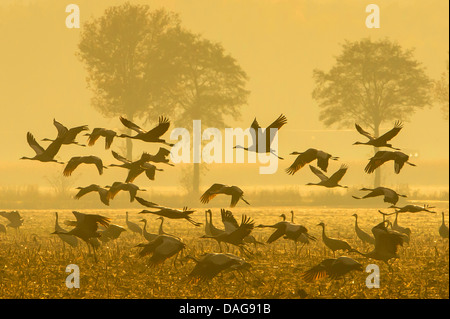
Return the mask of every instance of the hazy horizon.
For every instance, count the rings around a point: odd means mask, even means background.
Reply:
[[[328,174],[337,170],[343,162],[351,167],[341,183],[352,186],[361,185],[372,186],[373,176],[364,173],[364,167],[374,151],[369,146],[352,146],[353,142],[365,139],[352,128],[327,127],[318,120],[319,108],[311,95],[314,85],[312,74],[314,69],[328,70],[341,50],[340,44],[347,40],[388,38],[409,49],[414,48],[414,57],[425,65],[427,76],[437,80],[445,69],[448,58],[448,1],[376,1],[381,10],[381,29],[366,29],[365,24],[365,4],[355,5],[354,1],[246,1],[129,1],[149,4],[152,9],[163,7],[179,14],[184,27],[224,46],[225,50],[233,56],[249,76],[248,89],[250,93],[248,104],[241,108],[242,117],[237,121],[229,120],[226,127],[248,127],[255,117],[264,128],[283,112],[289,122],[279,131],[279,154],[286,159],[280,161],[276,175],[258,175],[259,164],[211,164],[201,178],[200,191],[216,182],[250,187],[289,187],[318,181],[307,167],[290,177],[283,171],[296,159],[288,153],[314,147],[340,157],[339,161],[330,164]],[[87,88],[85,67],[75,54],[84,22],[92,17],[99,17],[107,7],[123,3],[125,1],[88,1],[77,1],[81,11],[81,29],[66,29],[65,24],[65,3],[50,1],[7,1],[0,4],[0,37],[5,44],[0,53],[2,75],[0,101],[2,108],[1,126],[0,188],[38,185],[44,189],[51,187],[45,177],[55,177],[63,168],[57,164],[18,160],[23,156],[33,156],[34,152],[26,143],[26,132],[30,131],[43,146],[42,138],[55,138],[56,130],[52,123],[54,118],[69,127],[87,124],[89,128],[102,127],[118,130],[124,128],[117,117],[106,118],[91,106],[92,92]],[[395,139],[395,144],[406,153],[419,154],[411,159],[418,167],[405,167],[399,175],[393,174],[393,164],[389,163],[383,167],[382,183],[387,186],[448,189],[449,123],[443,117],[439,105],[417,111]],[[101,177],[91,166],[81,166],[74,174],[75,186],[85,186],[92,183],[106,185],[125,178],[125,170],[110,167]],[[175,167],[156,165],[165,171],[157,172],[155,182],[139,176],[135,184],[157,189],[179,187],[179,178],[183,168],[190,165],[182,164]],[[106,165],[116,162],[109,151],[104,151],[103,138],[93,147],[63,146],[57,157],[65,162],[73,155],[97,155],[103,158]],[[135,141],[133,155],[138,156],[143,150],[154,154],[161,145]],[[124,154],[124,141],[116,139],[111,149]],[[393,123],[382,123],[382,132],[392,129]],[[151,128],[156,122],[159,114],[155,114],[154,121],[142,126]],[[164,136],[169,139],[174,124]],[[78,141],[85,142],[84,137],[79,136]],[[142,119],[136,119],[136,123],[143,124]]]

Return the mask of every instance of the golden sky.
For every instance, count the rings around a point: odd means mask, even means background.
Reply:
[[[311,147],[322,148],[356,168],[349,173],[348,182],[363,183],[371,179],[364,175],[362,169],[372,152],[371,148],[350,145],[361,137],[356,131],[327,128],[318,120],[318,106],[311,96],[314,85],[312,74],[314,68],[329,70],[344,40],[357,40],[367,36],[375,39],[387,37],[398,42],[405,48],[415,48],[415,57],[425,65],[429,77],[436,79],[444,72],[448,58],[449,1],[445,0],[422,1],[418,0],[375,0],[381,11],[381,29],[367,29],[365,6],[370,3],[358,0],[244,0],[165,0],[161,1],[129,1],[133,3],[147,3],[153,8],[164,7],[179,14],[185,27],[213,41],[220,42],[250,76],[248,87],[251,93],[248,105],[242,108],[241,120],[230,125],[246,127],[257,117],[261,126],[269,124],[282,112],[288,117],[288,124],[280,130],[280,153],[287,159],[279,164],[280,170],[276,175],[268,177],[252,176],[257,173],[257,167],[239,166],[228,167],[233,174],[226,174],[212,166],[204,179],[205,185],[220,178],[224,183],[237,184],[286,184],[305,183],[315,178],[310,173],[292,177],[285,175],[284,170],[294,158],[288,155],[293,150],[301,151]],[[125,2],[120,0],[72,1],[53,0],[25,1],[1,0],[0,5],[0,103],[1,107],[0,128],[0,186],[27,184],[40,184],[44,175],[52,174],[57,165],[17,160],[22,156],[34,155],[26,140],[26,132],[30,131],[39,139],[54,136],[56,131],[52,124],[53,117],[70,127],[86,124],[92,128],[100,126],[116,129],[122,126],[117,118],[107,119],[90,106],[91,93],[86,86],[84,66],[75,56],[80,30],[65,28],[65,6],[70,3],[78,4],[81,11],[81,23],[89,18],[100,16],[106,7]],[[401,175],[392,177],[388,182],[448,186],[448,120],[444,120],[438,106],[417,112],[396,138],[395,144],[408,151],[419,153],[416,168],[407,167]],[[84,154],[101,154],[107,163],[112,163],[112,156],[97,145],[93,148],[82,149],[76,146],[63,147],[61,158],[65,161],[72,156]],[[167,171],[160,185],[177,185],[179,170]],[[137,143],[135,154],[147,146]],[[118,176],[103,177],[106,183]],[[393,123],[382,127],[390,130]],[[159,148],[151,145],[151,152]],[[79,173],[90,174],[90,169]],[[79,178],[86,182],[87,176]]]

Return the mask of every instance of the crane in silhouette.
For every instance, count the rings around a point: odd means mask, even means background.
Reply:
[[[151,241],[155,239],[159,235],[150,233],[147,230],[147,219],[143,219],[145,218],[142,219],[139,221],[144,223],[144,225],[142,230],[142,234],[146,240],[150,242]]]
[[[331,177],[328,177],[324,174],[318,169],[310,165],[309,166],[311,170],[316,176],[320,178],[321,181],[318,183],[309,183],[305,185],[312,185],[323,186],[329,188],[340,187],[344,188],[348,188],[347,186],[343,186],[339,184],[340,181],[346,173],[348,168],[348,166],[344,165],[341,166],[339,170],[334,173]]]
[[[369,139],[369,141],[362,143],[364,142],[355,142],[354,145],[370,145],[378,148],[381,147],[385,147],[390,148],[396,150],[400,150],[397,148],[392,147],[392,145],[387,143],[389,141],[397,135],[403,127],[403,125],[401,121],[396,121],[393,129],[378,137],[375,137],[371,134],[364,130],[357,124],[355,124],[355,126],[358,132]]]
[[[130,183],[114,182],[111,186],[107,186],[104,188],[109,188],[108,194],[107,195],[109,200],[112,200],[116,196],[118,192],[122,191],[126,191],[129,192],[130,198],[130,202],[133,202],[136,197],[138,191],[147,191],[144,189],[142,189],[138,186],[134,184]]]
[[[206,281],[210,281],[220,273],[227,270],[231,271],[235,270],[239,271],[240,270],[248,269],[251,265],[242,258],[230,253],[208,253],[203,256],[199,259],[189,255],[185,257],[191,259],[195,261],[196,265],[193,269],[188,276],[191,282],[196,283]]]
[[[212,219],[212,211],[209,209],[205,211],[205,234],[208,236],[213,236],[211,237],[217,236],[223,233],[225,233],[225,230],[220,229],[214,226]],[[220,252],[222,252],[221,242],[218,242]],[[209,220],[208,218],[209,215]]]
[[[434,214],[437,212],[435,211],[431,211],[431,209],[435,208],[435,207],[427,205],[423,205],[423,206],[409,204],[402,207],[398,207],[394,205],[390,206],[390,208],[394,208],[395,209],[397,213],[414,213],[425,212]]]
[[[335,252],[339,250],[342,250],[349,251],[352,249],[350,245],[345,241],[333,238],[328,237],[325,232],[325,224],[322,222],[317,225],[322,227],[322,238],[325,245],[326,246],[330,249],[331,249],[333,253],[333,257],[335,257]]]
[[[102,162],[101,158],[100,158],[96,156],[77,156],[71,158],[64,169],[63,174],[65,176],[70,176],[77,167],[82,164],[91,164],[95,165],[97,169],[99,174],[102,175],[103,173],[103,169],[108,167],[103,166],[103,162]]]
[[[118,239],[122,232],[123,232],[127,230],[123,227],[118,225],[113,224],[109,224],[104,230],[100,231],[99,230],[100,235],[100,239],[103,243]]]
[[[59,162],[56,160],[54,158],[59,151],[62,145],[63,141],[62,137],[57,138],[52,142],[49,145],[46,149],[39,145],[32,134],[29,131],[27,134],[27,141],[30,147],[35,151],[36,155],[33,157],[21,157],[21,159],[34,160],[45,162],[55,162],[60,164],[64,164],[63,162]]]
[[[355,199],[363,199],[380,196],[384,196],[384,202],[390,203],[394,205],[398,202],[400,196],[405,198],[408,196],[400,194],[399,194],[395,191],[389,188],[383,187],[377,187],[373,189],[367,188],[363,188],[359,190],[363,191],[367,191],[371,192],[365,195],[366,196],[361,197],[351,196]]]
[[[271,149],[271,145],[278,130],[287,123],[287,119],[282,113],[275,121],[266,128],[262,129],[259,124],[255,118],[250,128],[250,132],[252,137],[252,145],[246,148],[240,145],[237,145],[232,148],[241,149],[252,152],[261,153],[270,153],[274,155],[280,159],[284,159],[275,153],[275,150]],[[264,140],[259,141],[259,136]]]
[[[286,174],[293,175],[299,170],[307,164],[317,159],[317,166],[325,172],[327,172],[328,164],[330,159],[333,160],[338,160],[339,158],[320,150],[312,148],[310,148],[303,152],[293,152],[289,155],[298,155],[294,162],[290,167],[286,169]]]
[[[164,261],[175,255],[178,255],[186,246],[181,240],[176,238],[172,236],[162,235],[158,235],[153,241],[143,244],[136,245],[143,249],[139,252],[139,256],[142,257],[152,254],[148,261],[149,266],[153,266],[164,263]],[[175,257],[174,264],[175,265],[176,258]]]
[[[19,228],[20,227],[24,224],[23,223],[24,220],[18,211],[14,211],[8,212],[4,211],[0,211],[0,216],[1,216],[7,219],[10,222],[5,226],[7,227],[14,228],[16,231],[17,232]]]
[[[316,241],[316,239],[315,237],[308,234],[301,233],[299,237],[295,240],[295,242],[299,241],[300,242],[303,244],[310,244],[311,241]],[[291,210],[291,223],[295,224],[294,219],[294,211]],[[283,214],[281,214],[280,217],[282,217],[284,222],[286,220],[286,216]],[[302,249],[304,245],[300,248]],[[287,239],[286,237],[283,238]],[[297,250],[297,245],[296,248]],[[312,237],[314,238],[311,238]]]
[[[140,235],[144,234],[143,233],[143,229],[137,224],[133,222],[129,221],[129,214],[127,210],[126,215],[126,224],[128,228],[132,233],[136,233]]]
[[[136,197],[136,200],[142,205],[154,209],[158,209],[155,211],[143,210],[138,214],[153,214],[169,218],[170,219],[185,219],[189,222],[195,226],[200,226],[203,224],[194,221],[190,215],[196,211],[194,210],[189,210],[186,206],[181,210],[176,209],[157,205],[157,204],[147,201],[140,197]]]
[[[200,201],[205,204],[207,203],[216,196],[220,194],[230,195],[231,199],[230,208],[235,207],[239,200],[243,201],[248,205],[250,205],[243,197],[244,192],[240,188],[236,186],[229,186],[222,184],[214,184],[201,196]]]
[[[75,188],[80,190],[79,191],[73,198],[78,199],[87,194],[93,192],[97,192],[99,195],[99,197],[103,204],[109,206],[108,190],[99,186],[100,185],[95,184],[91,184],[91,185],[84,187],[79,187]]]
[[[169,143],[160,137],[167,131],[170,126],[170,121],[166,118],[160,115],[158,125],[150,131],[146,131],[134,123],[130,121],[123,117],[120,117],[120,120],[124,126],[136,132],[137,134],[133,136],[128,135],[124,134],[117,136],[123,138],[128,138],[141,140],[145,142],[162,143],[169,146],[174,146],[174,144]]]
[[[205,234],[209,236],[216,236],[221,234],[225,232],[225,230],[220,229],[214,226],[212,219],[212,211],[209,209],[205,211]],[[209,215],[209,220],[208,218]]]
[[[76,226],[71,230],[67,232],[56,231],[51,234],[60,234],[73,235],[85,241],[88,246],[89,254],[92,246],[94,254],[94,258],[97,263],[96,249],[95,240],[101,236],[98,230],[98,226],[100,225],[106,228],[110,224],[110,219],[106,217],[100,215],[94,214],[86,214],[75,211],[71,212],[73,213],[76,219]]]
[[[224,225],[226,234],[227,233],[231,233],[240,227],[232,212],[228,210],[222,209],[221,210],[221,214],[222,222]],[[249,236],[244,237],[243,241],[244,243],[253,244],[256,249],[257,244],[261,245],[265,244],[257,240],[254,236],[250,234]]]
[[[236,246],[245,254],[249,251],[244,247],[246,243],[242,240],[249,235],[254,228],[254,221],[250,218],[245,215],[242,215],[241,223],[238,228],[233,231],[229,233],[226,230],[225,232],[215,236],[204,235],[199,238],[209,238],[214,239],[218,242],[224,242]]]
[[[59,213],[55,212],[55,231],[58,232],[59,232],[58,237],[65,243],[72,247],[77,247],[78,245],[78,241],[77,237],[72,235],[62,234],[63,233],[67,233],[67,230],[63,229],[59,224],[58,219],[58,214]]]
[[[300,236],[303,235],[309,239],[315,241],[316,239],[315,237],[309,234],[307,228],[303,226],[292,223],[285,220],[285,215],[283,214],[279,217],[283,217],[283,221],[276,223],[272,225],[265,225],[261,224],[256,227],[259,228],[272,228],[277,229],[272,234],[267,240],[266,242],[269,244],[277,240],[283,236],[285,239],[289,239],[294,241],[298,241]]]
[[[442,212],[442,222],[439,228],[439,233],[442,238],[447,239],[449,238],[449,229],[447,225],[446,227],[444,216],[444,212]]]
[[[140,159],[133,162],[125,158],[112,150],[112,156],[123,163],[119,165],[117,164],[110,164],[109,167],[119,167],[124,168],[129,170],[128,176],[125,181],[127,183],[132,183],[136,177],[138,177],[141,173],[145,172],[146,176],[151,180],[154,180],[156,171],[164,171],[161,169],[159,169],[155,166],[147,162],[152,158],[150,154],[144,152],[141,156]]]
[[[148,154],[149,158],[149,161],[156,163],[161,163],[166,164],[170,166],[174,166],[174,164],[170,163],[170,159],[168,157],[170,153],[170,151],[166,149],[161,147],[155,155]]]
[[[396,231],[403,235],[404,236],[403,240],[405,243],[409,243],[410,242],[411,230],[410,228],[406,228],[399,225],[398,222],[398,217],[399,213],[397,212],[395,212],[395,218],[394,222],[391,226],[392,230]]]
[[[54,119],[53,123],[57,129],[58,133],[57,138],[61,138],[63,139],[62,144],[64,145],[68,145],[73,144],[85,147],[86,145],[78,143],[76,140],[77,135],[81,133],[83,131],[89,130],[87,126],[87,125],[80,126],[69,129],[59,122]],[[41,140],[44,141],[49,141],[53,142],[54,140],[46,138],[45,138]]]
[[[409,157],[407,154],[397,151],[394,152],[390,151],[378,151],[369,161],[369,162],[365,168],[365,172],[369,174],[373,173],[376,169],[385,163],[389,161],[394,161],[394,170],[396,174],[399,174],[405,163],[411,166],[417,166],[414,164],[409,162]]]
[[[363,271],[363,267],[360,263],[349,257],[341,256],[342,257],[325,259],[315,266],[301,274],[301,278],[306,282],[310,283],[316,280],[328,277],[333,280],[337,280],[344,276],[348,273],[352,271]]]
[[[355,252],[365,257],[385,262],[388,266],[391,271],[394,271],[389,263],[389,260],[395,258],[399,258],[398,251],[398,247],[403,245],[403,235],[393,230],[389,230],[386,225],[390,223],[389,221],[384,221],[372,228],[372,232],[375,238],[375,246],[373,250],[367,253],[362,253],[355,249],[351,249],[351,252]]]
[[[351,215],[355,217],[355,231],[357,236],[363,243],[367,243],[373,245],[375,244],[375,239],[370,235],[361,229],[358,224],[358,216],[355,212],[355,214]]]
[[[95,145],[96,141],[101,137],[105,137],[105,149],[108,150],[117,134],[115,131],[103,128],[94,128],[92,132],[84,135],[89,137],[88,138],[88,145],[91,146]]]

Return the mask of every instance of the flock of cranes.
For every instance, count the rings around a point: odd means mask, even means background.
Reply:
[[[140,197],[138,192],[146,191],[134,184],[134,180],[143,173],[151,180],[155,180],[156,171],[164,171],[151,163],[173,166],[168,158],[170,151],[162,146],[155,155],[144,152],[139,159],[132,161],[111,150],[112,156],[121,163],[105,166],[101,158],[96,156],[74,156],[65,163],[57,161],[55,157],[62,146],[71,144],[86,147],[75,140],[81,132],[90,130],[84,125],[69,129],[54,119],[57,135],[55,139],[42,139],[51,143],[44,149],[29,131],[27,135],[27,142],[37,155],[33,157],[21,157],[23,159],[64,164],[63,176],[69,176],[82,164],[94,164],[100,176],[107,167],[119,167],[128,170],[128,174],[124,182],[118,181],[109,186],[102,187],[96,184],[80,188],[74,199],[79,199],[89,193],[97,192],[102,203],[108,205],[120,191],[129,192],[131,202],[136,201],[145,208],[139,214],[156,214],[161,221],[158,233],[154,234],[147,232],[147,219],[141,218],[138,223],[143,223],[143,227],[129,220],[128,211],[126,215],[126,226],[129,231],[143,236],[147,242],[138,245],[140,257],[149,256],[148,264],[152,266],[160,264],[170,258],[183,252],[187,246],[182,239],[163,230],[164,218],[185,220],[197,227],[203,224],[192,219],[192,215],[195,211],[188,208],[178,209],[162,206]],[[287,221],[286,215],[281,215],[282,220],[272,225],[257,224],[251,217],[243,214],[239,223],[230,210],[221,209],[221,217],[224,229],[217,228],[213,223],[213,213],[209,208],[205,213],[205,234],[199,238],[214,240],[218,244],[219,252],[210,252],[199,258],[189,255],[185,256],[182,261],[193,260],[196,264],[189,276],[192,281],[210,280],[223,271],[232,270],[249,270],[250,264],[243,257],[252,258],[253,254],[247,245],[269,245],[281,238],[293,241],[297,249],[297,242],[306,245],[319,240],[310,234],[305,226],[294,222],[294,212],[291,210],[291,221]],[[402,213],[433,212],[429,206],[407,205],[403,207],[396,206],[400,197],[407,197],[387,187],[361,188],[368,193],[362,197],[353,196],[356,200],[380,196],[395,209],[394,213],[381,212],[383,220],[371,229],[372,235],[366,232],[359,227],[357,214],[352,214],[355,218],[355,233],[364,244],[372,246],[372,250],[365,253],[352,248],[346,241],[328,236],[325,223],[321,222],[316,226],[322,228],[322,242],[333,254],[333,258],[326,259],[302,274],[303,281],[309,282],[326,277],[337,279],[352,271],[362,271],[362,265],[351,257],[345,256],[336,257],[336,251],[359,254],[364,257],[384,262],[392,270],[389,260],[399,257],[397,248],[410,240],[411,230],[398,225],[398,215]],[[63,242],[72,247],[77,247],[79,238],[85,242],[97,261],[96,249],[104,242],[117,239],[127,228],[112,224],[109,218],[96,214],[88,214],[72,211],[76,221],[67,221],[66,225],[74,227],[68,231],[59,225],[57,212],[55,214],[55,230],[52,234],[59,236]],[[314,175],[319,178],[320,182],[306,184],[333,188],[337,187],[348,188],[339,184],[349,167],[344,164],[328,178],[326,174],[330,160],[338,162],[339,158],[321,150],[310,148],[303,152],[296,151],[289,154],[298,156],[286,170],[287,174],[294,175],[307,164]],[[122,116],[119,120],[125,127],[134,131],[136,135],[117,134],[115,131],[103,128],[94,128],[91,133],[84,134],[88,137],[87,145],[92,147],[100,137],[105,137],[105,150],[110,149],[115,138],[128,138],[150,143],[159,143],[169,146],[174,146],[162,137],[170,127],[170,121],[161,115],[156,127],[147,131]],[[367,142],[357,142],[353,144],[390,148],[395,151],[378,151],[369,161],[365,169],[368,174],[390,160],[394,161],[394,171],[398,175],[405,163],[414,166],[409,160],[408,155],[387,143],[402,130],[402,122],[396,122],[393,129],[378,137],[373,136],[356,124],[356,131],[368,138]],[[280,130],[287,122],[285,115],[281,115],[258,135],[259,124],[255,118],[251,126],[254,130],[253,134],[253,144],[246,148],[237,144],[236,148],[242,148],[247,151],[270,153],[282,159],[271,147],[274,138],[271,129]],[[230,208],[234,207],[241,201],[250,206],[250,204],[244,197],[244,192],[238,186],[215,183],[204,192],[200,199],[201,203],[206,204],[219,194],[231,196]],[[10,223],[6,226],[18,229],[23,223],[23,219],[17,211],[11,212],[0,212],[0,216],[7,218]],[[252,234],[254,229],[269,228],[274,230],[265,243],[259,242]],[[438,231],[441,237],[448,238],[448,230],[442,212],[442,223]],[[223,252],[223,245],[234,246],[241,252],[242,257],[228,252]],[[393,224],[385,216],[396,214]],[[309,164],[317,160],[317,167]],[[265,146],[260,150],[261,142]]]

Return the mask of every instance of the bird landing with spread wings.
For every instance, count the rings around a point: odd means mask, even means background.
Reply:
[[[212,199],[219,194],[231,195],[231,200],[230,207],[235,207],[239,200],[245,201],[244,202],[248,205],[250,205],[243,197],[244,192],[238,187],[236,186],[228,186],[223,184],[219,184],[217,183],[215,184],[214,184],[202,195],[200,199],[202,203],[206,204],[207,203]]]
[[[400,149],[392,147],[392,145],[387,143],[389,141],[397,135],[403,127],[403,125],[401,121],[396,121],[395,124],[394,128],[382,135],[383,136],[376,137],[364,130],[357,124],[355,124],[355,126],[358,132],[369,139],[369,141],[362,143],[364,142],[356,142],[352,145],[370,145],[376,147],[387,147],[396,150],[400,150]]]
[[[147,214],[149,213],[169,218],[170,219],[185,219],[189,222],[195,226],[201,226],[203,223],[196,222],[192,219],[190,215],[196,211],[194,210],[189,210],[186,206],[181,210],[160,206],[157,204],[147,201],[142,198],[136,196],[135,198],[141,205],[158,210],[154,211],[147,210],[143,210],[138,214]]]
[[[252,145],[246,148],[240,145],[237,145],[232,148],[239,149],[243,149],[247,151],[259,153],[271,153],[280,159],[284,159],[276,154],[276,150],[272,150],[271,146],[276,135],[279,129],[287,123],[287,119],[282,113],[275,121],[266,128],[262,129],[256,119],[256,117],[250,127],[250,131],[252,138]],[[258,139],[261,137],[263,140]]]

